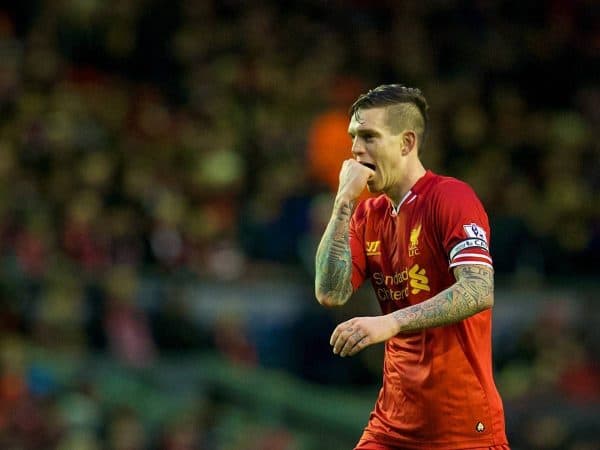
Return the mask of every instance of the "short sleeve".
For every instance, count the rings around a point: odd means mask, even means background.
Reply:
[[[365,202],[360,202],[350,220],[349,229],[349,240],[352,258],[352,286],[355,291],[360,287],[367,277],[366,259],[364,241],[364,232],[366,221]]]
[[[449,268],[466,264],[478,264],[493,267],[489,247],[490,231],[488,218],[483,206],[470,186],[465,183],[453,179],[439,184],[436,206],[440,237],[449,262]]]

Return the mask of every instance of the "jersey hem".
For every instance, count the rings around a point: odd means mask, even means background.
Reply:
[[[425,444],[424,442],[412,441],[401,439],[393,439],[386,435],[371,431],[365,430],[362,435],[361,439],[367,438],[383,444],[408,450],[449,450],[464,449],[464,450],[498,446],[503,445],[509,445],[505,439],[498,442],[491,438],[484,440],[469,440],[457,442],[429,442]]]

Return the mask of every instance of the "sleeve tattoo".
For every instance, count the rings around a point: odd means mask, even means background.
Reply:
[[[393,317],[398,321],[400,332],[408,332],[455,323],[493,306],[494,298],[493,293],[494,289],[493,270],[483,265],[459,265],[453,270],[457,281],[452,286],[429,299],[423,302],[394,312]]]
[[[334,206],[334,212],[328,224],[317,250],[316,261],[315,293],[320,302],[329,306],[343,305],[352,293],[351,277],[352,273],[352,259],[349,241],[349,224],[353,209],[353,203],[343,203]]]

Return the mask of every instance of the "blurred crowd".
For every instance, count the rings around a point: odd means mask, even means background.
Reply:
[[[93,386],[79,384],[38,392],[35,368],[25,363],[24,348],[39,347],[75,355],[106,351],[134,370],[146,367],[168,350],[216,350],[248,365],[261,363],[255,348],[229,321],[208,330],[191,322],[180,279],[216,279],[228,283],[289,270],[311,282],[313,250],[326,222],[341,160],[348,158],[347,109],[357,95],[382,82],[399,82],[420,87],[430,102],[432,127],[423,156],[428,168],[469,181],[483,200],[492,222],[492,251],[498,276],[524,281],[587,276],[597,273],[600,236],[598,193],[600,182],[600,92],[596,70],[600,48],[599,11],[595,2],[556,0],[545,2],[435,0],[426,2],[363,1],[123,0],[29,0],[0,6],[0,365],[0,447],[9,450],[59,449],[178,450],[221,447],[215,442],[203,446],[187,415],[153,446],[131,438],[141,423],[130,410],[101,411],[111,419],[102,421]],[[589,355],[591,343],[577,328],[558,343],[562,358],[578,349],[585,382],[566,381],[556,372],[547,392],[561,383],[566,390],[586,386],[584,397],[598,402],[598,368]],[[538,328],[524,332],[521,345],[503,353],[507,384],[516,397],[524,392],[517,371],[543,356],[550,337],[527,340]],[[91,406],[103,432],[81,435],[59,400]],[[274,437],[271,449],[292,448],[288,440]],[[558,448],[541,440],[527,448]],[[588,450],[584,443],[569,450]]]

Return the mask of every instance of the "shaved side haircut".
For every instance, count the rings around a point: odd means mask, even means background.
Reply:
[[[406,128],[414,130],[418,137],[419,141],[419,152],[424,145],[427,132],[428,120],[428,111],[429,107],[425,98],[420,90],[416,88],[411,88],[398,84],[388,84],[386,85],[381,85],[359,96],[357,100],[351,106],[349,111],[350,117],[355,116],[360,124],[360,110],[382,107],[386,107],[387,117],[387,124],[393,134],[397,134]]]

